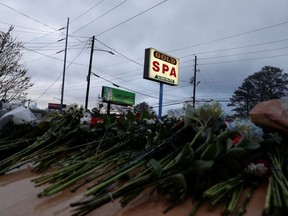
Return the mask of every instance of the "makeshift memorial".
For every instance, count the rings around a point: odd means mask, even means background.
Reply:
[[[287,152],[286,135],[280,132],[267,129],[255,124],[249,119],[237,119],[231,122],[225,122],[225,115],[219,103],[209,103],[195,108],[188,106],[185,116],[179,119],[165,116],[158,120],[153,113],[143,112],[139,114],[135,114],[130,111],[122,116],[110,116],[97,113],[97,116],[85,114],[83,108],[74,105],[62,114],[56,114],[47,117],[49,121],[41,135],[24,146],[23,149],[0,161],[0,175],[27,163],[33,164],[33,172],[47,172],[32,180],[36,186],[46,186],[38,197],[49,196],[68,189],[72,192],[89,185],[81,200],[71,203],[71,215],[85,215],[111,201],[119,201],[123,207],[128,205],[146,189],[150,190],[152,194],[157,194],[170,201],[170,205],[164,210],[164,214],[188,198],[193,196],[193,207],[187,215],[194,215],[203,203],[208,203],[209,209],[222,208],[222,215],[244,215],[255,190],[266,181],[268,186],[263,212],[264,215],[288,215]]]

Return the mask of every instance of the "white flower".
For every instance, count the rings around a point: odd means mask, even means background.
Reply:
[[[257,176],[262,176],[267,173],[268,170],[264,163],[258,163],[256,164],[252,163],[248,165],[246,169],[245,169],[247,173],[249,173],[253,174]]]
[[[84,116],[85,112],[85,110],[82,105],[79,108],[77,104],[71,104],[73,105],[69,105],[62,111],[66,114],[71,115],[79,115]]]
[[[142,120],[146,122],[146,124],[151,125],[156,123],[154,119],[145,119],[147,118],[144,119]]]
[[[85,112],[84,118],[83,116],[80,120],[80,124],[90,124],[91,118],[91,114],[87,112],[86,114]]]

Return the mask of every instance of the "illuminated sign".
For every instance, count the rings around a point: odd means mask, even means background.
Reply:
[[[152,48],[146,48],[145,51],[144,72],[144,78],[147,79],[151,80],[165,83],[171,85],[178,85],[179,76],[178,75],[179,60],[178,59],[162,53]]]
[[[125,91],[117,89],[104,86],[102,88],[102,98],[104,102],[109,102],[114,104],[127,105],[131,105],[131,106],[135,104],[135,93]]]
[[[61,107],[61,104],[57,103],[48,103],[48,109],[59,109],[60,111]],[[66,108],[66,104],[63,104],[63,108]]]

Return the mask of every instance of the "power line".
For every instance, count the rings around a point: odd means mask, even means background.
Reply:
[[[267,52],[279,50],[287,49],[288,47],[282,47],[280,48],[270,49],[266,50],[262,50],[250,52],[240,53],[233,54],[220,56],[216,56],[203,58],[199,58],[199,60],[213,59],[217,58],[221,58],[234,56],[241,55],[254,54],[256,53]]]
[[[238,62],[245,61],[256,60],[263,59],[272,58],[281,57],[288,56],[288,54],[281,54],[283,55],[279,55],[269,56],[256,58],[244,59],[235,60],[227,61],[217,62],[203,63],[198,65],[205,65],[218,64],[227,63]]]
[[[96,7],[104,1],[105,0],[101,0],[101,1],[97,3],[93,6],[81,14],[77,17],[70,22],[72,23],[83,16]]]
[[[271,41],[262,43],[254,44],[247,45],[243,46],[236,47],[223,49],[208,51],[203,52],[199,52],[197,53],[198,55],[211,53],[218,52],[227,51],[237,49],[239,49],[251,47],[264,45],[268,44],[277,43],[285,41],[288,41],[288,39],[280,39],[282,40]],[[187,57],[186,55],[185,57]]]
[[[25,29],[36,31],[44,33],[50,33],[48,31],[40,30],[28,27],[26,27],[18,25],[8,23],[4,22],[1,22],[0,20],[0,24],[9,25],[7,26],[12,26]]]
[[[86,47],[88,43],[88,41],[87,41],[83,48],[81,50],[71,62],[69,62],[69,65],[65,68],[68,69],[73,63],[74,65],[74,62],[80,55],[84,50]]]
[[[126,0],[122,2],[117,5],[100,16],[88,23],[75,31],[70,34],[73,34],[81,30],[94,22],[106,15],[122,5],[123,4],[129,0]]]
[[[96,35],[97,36],[99,36],[103,34],[109,32],[107,31],[111,31],[111,30],[116,28],[123,24],[128,22],[137,17],[147,12],[160,5],[166,2],[167,1],[169,0],[165,0],[161,2],[141,12],[137,14],[122,22],[102,32]]]
[[[54,30],[58,31],[58,30],[38,20],[34,18],[33,18],[30,16],[20,11],[16,10],[16,9],[9,6],[1,2],[0,3],[1,5],[6,7],[26,17],[32,20],[45,26]]]
[[[115,86],[119,88],[122,88],[138,94],[139,94],[153,98],[158,99],[158,97],[155,97],[150,95],[135,91],[125,87],[119,85],[114,83],[109,80],[98,75],[92,72],[93,75],[110,83]]]
[[[280,40],[270,41],[262,43],[252,44],[236,47],[229,48],[223,49],[206,51],[202,52],[197,52],[197,55],[220,52],[232,50],[245,48],[259,46],[269,44],[277,43],[281,42],[288,41],[288,39],[282,39]],[[102,66],[105,67],[116,66],[118,65],[128,63],[126,62],[131,61],[138,65],[139,65],[143,67],[143,65],[134,60],[126,56],[122,58],[124,58],[128,60],[128,61],[118,63],[110,65]],[[116,53],[123,56],[124,55],[120,53],[108,45],[98,39],[96,39],[97,41],[106,47],[112,50]],[[181,56],[178,58],[184,58],[193,56],[196,54],[191,54],[189,55]],[[183,63],[191,62],[190,60],[188,61],[181,61],[181,65],[185,64]],[[188,66],[186,67],[182,67],[179,69],[184,69],[192,66]],[[137,58],[137,60],[144,59],[142,58]],[[203,58],[198,58],[201,59],[205,59]],[[235,55],[237,55],[236,53]],[[134,69],[133,71],[135,71]]]
[[[54,86],[54,85],[62,76],[62,72],[59,76],[47,89],[36,99],[33,101],[35,102],[41,98],[44,94],[46,94],[47,91],[53,86]]]
[[[59,77],[43,92],[35,101],[36,101],[42,97],[49,89],[53,87],[56,82],[61,78],[63,74],[61,73]],[[88,43],[86,43],[82,50],[78,53],[78,54],[70,63],[65,69],[68,69],[71,65],[71,63],[72,65],[77,58],[78,58],[85,48],[87,44]]]
[[[106,47],[112,50],[114,51],[112,52],[114,52],[126,59],[136,64],[141,66],[142,68],[143,66],[143,65],[136,61],[130,58],[118,51],[109,46],[103,42],[96,38],[95,40],[97,41]]]
[[[25,49],[30,51],[41,55],[55,60],[62,61],[64,61],[62,59],[51,56],[57,54],[55,53],[48,55],[37,51],[32,49],[26,48],[28,47],[22,47]]]
[[[49,55],[39,52],[35,50],[24,47],[24,49],[25,49],[30,51],[41,55],[55,60],[63,62],[63,59],[57,58],[58,57],[53,57],[53,55],[57,54],[55,53]],[[77,63],[73,62],[74,65],[85,66],[85,67],[89,66],[87,64]],[[71,63],[71,61],[66,61],[69,63]],[[34,62],[32,61],[28,63]]]
[[[188,46],[176,49],[169,51],[169,53],[178,51],[194,47],[204,45],[206,44],[215,42],[228,39],[235,37],[241,36],[247,34],[253,33],[259,31],[265,30],[271,28],[277,27],[279,26],[288,24],[288,21],[287,21],[280,23],[264,27],[253,30],[240,33],[224,37],[217,39],[212,40],[200,43]]]
[[[105,81],[110,83],[114,86],[120,88],[125,89],[132,92],[145,96],[152,98],[159,99],[158,97],[153,96],[137,91],[131,89],[126,87],[124,87],[114,83],[111,81],[96,74],[92,72],[91,72],[93,75],[101,79],[105,80]],[[167,98],[166,100],[168,100]]]

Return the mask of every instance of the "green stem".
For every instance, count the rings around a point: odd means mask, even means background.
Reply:
[[[114,182],[131,171],[145,163],[145,161],[144,161],[136,163],[134,166],[133,166],[128,169],[125,170],[115,175],[113,175],[109,178],[93,187],[86,191],[85,194],[87,196],[97,193],[97,192],[105,187],[110,184]]]
[[[262,214],[266,216],[269,216],[270,215],[272,196],[272,176],[270,176],[269,179],[268,186],[265,199],[264,207],[263,212]]]
[[[251,186],[250,187],[248,193],[247,193],[243,202],[241,206],[238,210],[236,216],[243,216],[245,214],[247,206],[251,199],[253,194],[255,191],[258,185],[256,182],[251,184],[253,185]]]

